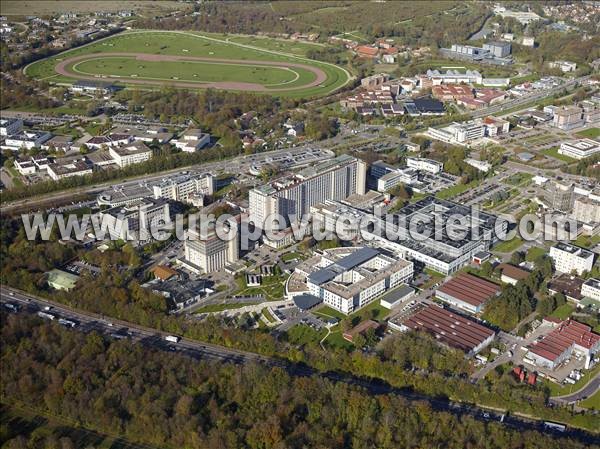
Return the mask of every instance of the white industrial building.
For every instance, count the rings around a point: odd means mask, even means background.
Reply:
[[[18,132],[17,134],[8,135],[5,139],[2,148],[17,151],[23,148],[29,150],[33,148],[39,148],[43,143],[52,138],[52,134],[45,131],[26,130]]]

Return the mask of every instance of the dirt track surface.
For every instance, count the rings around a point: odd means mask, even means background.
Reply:
[[[159,55],[139,53],[113,52],[81,55],[62,60],[56,65],[55,70],[58,74],[72,78],[90,80],[107,80],[120,81],[128,84],[165,85],[187,88],[211,88],[244,91],[271,92],[279,92],[299,90],[317,86],[324,82],[328,78],[324,71],[306,64],[287,62],[282,62],[251,60],[245,60],[169,55]],[[305,69],[315,74],[316,78],[311,82],[301,86],[286,88],[267,88],[257,83],[231,82],[189,82],[170,80],[159,81],[155,80],[132,79],[128,77],[112,76],[88,76],[67,70],[68,65],[85,60],[105,58],[103,57],[134,57],[140,61],[151,61],[155,62],[166,61],[195,61],[218,62],[234,64],[252,64],[285,68],[294,67]]]

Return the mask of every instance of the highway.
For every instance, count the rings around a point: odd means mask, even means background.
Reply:
[[[495,115],[504,111],[508,111],[520,106],[524,106],[528,104],[556,94],[566,89],[568,90],[577,84],[589,78],[589,76],[583,76],[583,77],[572,79],[559,86],[550,89],[537,91],[531,94],[488,107],[472,113],[472,118],[481,118],[490,115]]]
[[[544,422],[514,415],[506,415],[502,411],[492,410],[479,406],[451,401],[440,398],[432,398],[408,389],[392,387],[382,381],[362,378],[338,372],[320,372],[304,365],[294,363],[283,360],[184,338],[177,343],[172,343],[165,340],[167,333],[84,311],[77,310],[16,290],[3,286],[0,290],[0,300],[3,312],[12,313],[27,313],[34,314],[43,311],[54,316],[57,323],[60,317],[76,323],[74,330],[85,332],[95,331],[113,339],[126,339],[135,344],[141,344],[156,349],[176,352],[197,360],[211,360],[236,364],[259,363],[266,366],[283,368],[292,376],[319,376],[335,382],[342,382],[363,388],[373,394],[392,394],[400,396],[409,401],[426,401],[434,410],[448,412],[458,416],[469,415],[480,421],[497,421],[511,428],[521,430],[535,430],[547,433],[556,432],[556,435],[566,436],[588,443],[600,443],[600,436],[574,428],[568,428],[563,432],[546,428]],[[20,311],[9,310],[5,304],[16,305]]]
[[[297,147],[239,156],[233,158],[198,164],[188,167],[182,167],[171,170],[128,178],[127,180],[117,179],[88,186],[84,186],[73,189],[59,191],[2,204],[0,210],[3,214],[7,214],[18,209],[26,208],[33,211],[38,209],[46,203],[57,202],[70,203],[75,195],[85,194],[94,196],[112,186],[118,184],[123,187],[139,185],[142,181],[147,184],[158,181],[167,176],[179,174],[186,170],[192,173],[226,173],[239,174],[248,171],[251,165],[269,163],[275,159],[287,156],[291,157],[306,156],[310,148],[316,148],[316,146],[306,145]],[[327,150],[323,150],[323,156],[319,158],[312,158],[306,161],[313,163],[335,155]]]

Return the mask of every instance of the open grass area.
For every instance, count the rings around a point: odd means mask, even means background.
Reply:
[[[296,259],[303,259],[304,257],[301,253],[295,252],[292,252],[284,254],[281,257],[282,261],[287,263]]]
[[[284,295],[284,287],[287,275],[275,275],[271,276],[262,276],[262,285],[255,287],[248,287],[244,276],[240,276],[236,277],[237,290],[236,290],[235,295],[240,296],[250,296],[263,295],[264,299],[269,301],[282,300]]]
[[[581,235],[575,240],[574,244],[581,247],[589,249],[599,244],[600,244],[600,235],[591,236]]]
[[[583,138],[590,138],[594,139],[600,137],[600,128],[594,127],[595,128],[590,128],[576,133],[577,136]]]
[[[477,181],[473,181],[467,184],[459,184],[437,192],[435,196],[440,199],[449,199],[462,193],[477,186],[479,182]]]
[[[565,162],[571,164],[569,163],[577,162],[577,160],[568,156],[564,155],[558,153],[559,148],[557,147],[553,147],[551,148],[545,149],[540,152],[545,155]]]
[[[227,85],[220,88],[261,92],[272,90],[274,94],[303,98],[328,94],[342,86],[349,80],[349,73],[333,64],[308,59],[304,56],[312,45],[259,37],[178,31],[136,30],[122,33],[67,51],[46,59],[34,62],[25,68],[26,75],[54,83],[74,82],[79,77],[95,77],[111,81],[127,87],[141,84],[158,87],[166,83],[187,83],[186,88],[204,88],[203,84],[216,83],[246,83],[246,85]],[[165,58],[176,57],[181,60],[174,61],[139,59],[139,54]],[[55,67],[63,60],[65,74],[57,74]],[[326,79],[317,84],[315,70],[321,71]],[[209,61],[200,61],[193,58],[205,58]],[[102,57],[102,53],[113,53],[109,56]],[[260,86],[259,90],[251,85]],[[83,58],[76,61],[71,58]]]
[[[93,56],[93,58],[73,64],[70,69],[75,73],[87,75],[117,76],[123,78],[134,78],[138,80],[152,80],[159,81],[176,80],[202,83],[221,82],[246,82],[251,81],[266,87],[290,87],[301,86],[313,81],[316,77],[314,73],[301,68],[275,67],[263,66],[256,64],[221,63],[201,61],[140,61],[133,57],[105,57]]]
[[[569,303],[567,303],[560,306],[549,315],[553,317],[564,320],[570,316],[573,312],[575,310],[575,306]]]
[[[519,186],[526,185],[530,183],[533,177],[531,173],[518,172],[505,179],[503,182],[510,185],[515,186]]]
[[[500,253],[506,253],[513,252],[519,248],[523,244],[523,240],[517,236],[510,240],[501,242],[492,248],[493,252]]]
[[[540,257],[548,254],[548,251],[544,248],[536,247],[532,247],[528,249],[526,256],[526,260],[529,261],[534,261]]]

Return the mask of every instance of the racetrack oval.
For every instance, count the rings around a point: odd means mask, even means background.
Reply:
[[[140,53],[118,52],[110,53],[96,53],[76,56],[62,60],[55,67],[55,71],[59,74],[71,78],[89,80],[107,80],[118,81],[128,84],[157,85],[167,85],[185,88],[212,88],[243,91],[268,92],[284,92],[304,89],[321,85],[327,78],[326,73],[319,68],[307,64],[287,62],[199,57],[190,56],[162,55]],[[111,57],[127,57],[140,62],[180,62],[184,61],[193,62],[219,63],[226,65],[247,65],[251,67],[260,67],[269,66],[274,68],[292,70],[296,68],[310,72],[314,75],[313,79],[305,84],[292,87],[273,87],[253,82],[222,81],[210,82],[194,82],[165,79],[134,79],[117,75],[85,75],[72,69],[75,65],[84,61]]]

